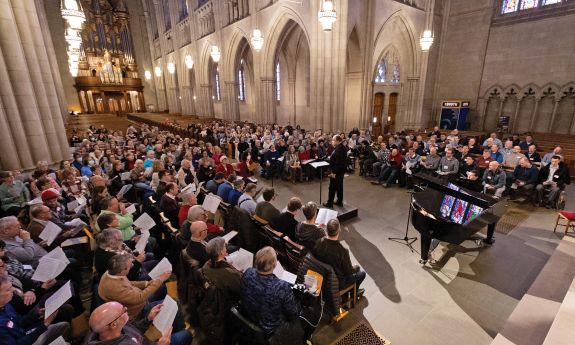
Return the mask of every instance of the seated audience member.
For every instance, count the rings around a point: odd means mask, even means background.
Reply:
[[[457,176],[459,169],[459,162],[453,155],[453,149],[448,147],[445,151],[445,156],[441,158],[439,166],[437,173],[440,177],[443,177],[449,179],[454,178]]]
[[[74,226],[66,226],[62,224],[55,224],[62,228],[62,232],[60,233],[49,247],[47,246],[45,241],[44,241],[39,237],[48,222],[51,220],[52,216],[50,209],[47,206],[41,205],[35,207],[30,211],[31,219],[30,223],[28,225],[27,230],[30,234],[34,242],[38,244],[51,250],[58,246],[64,241],[72,236],[74,231]]]
[[[521,159],[525,157],[525,156],[521,151],[519,146],[514,146],[509,154],[507,151],[504,155],[504,159],[502,164],[504,168],[510,168],[515,169],[519,164]]]
[[[195,182],[195,175],[194,173],[192,164],[190,160],[186,159],[184,159],[181,163],[181,167],[177,174],[177,181],[180,188],[183,188],[190,184]]]
[[[144,334],[158,314],[162,305],[157,305],[151,309],[147,315],[137,320],[130,321],[127,312],[127,308],[118,302],[112,301],[103,304],[95,309],[90,316],[89,325],[91,330],[86,339],[85,345],[102,345],[106,344],[123,345],[149,345],[153,344],[160,345],[190,345],[192,341],[192,336],[187,330],[183,330],[176,332],[171,329],[160,337],[157,342],[148,341]]]
[[[231,205],[235,206],[238,205],[239,200],[242,195],[245,188],[245,184],[244,180],[237,180],[233,183],[234,187],[231,191],[230,190],[228,197],[228,201]]]
[[[426,159],[421,161],[422,171],[423,172],[432,175],[438,170],[441,158],[437,153],[437,146],[433,145],[429,147],[429,153],[426,157]]]
[[[479,145],[476,145],[476,139],[474,138],[470,138],[467,145],[469,149],[469,153],[474,155],[478,155],[482,154],[483,150]]]
[[[202,221],[195,221],[190,224],[191,237],[186,247],[186,252],[191,258],[197,260],[199,263],[199,267],[203,266],[208,259],[206,251],[206,239],[208,232],[206,223]]]
[[[30,192],[21,180],[15,180],[12,172],[8,171],[0,171],[0,177],[1,181],[0,188],[0,203],[2,210],[7,215],[17,216],[22,208],[25,207],[27,202],[30,201]]]
[[[256,207],[257,205],[254,198],[257,193],[257,186],[252,183],[248,183],[246,186],[242,195],[238,200],[238,206],[242,209],[246,211],[253,216],[255,213]]]
[[[536,167],[531,164],[528,158],[524,157],[520,159],[520,164],[514,169],[513,173],[508,176],[507,186],[510,187],[514,182],[516,186],[516,189],[511,188],[510,190],[511,198],[516,198],[520,192],[529,191],[536,187],[539,171]]]
[[[326,226],[327,233],[327,237],[321,238],[317,241],[311,252],[315,258],[322,262],[331,266],[336,274],[338,278],[340,290],[354,283],[356,284],[356,291],[358,296],[362,295],[364,290],[359,288],[367,274],[358,266],[353,266],[349,254],[349,250],[343,247],[339,241],[340,227],[340,222],[336,219],[331,219]]]
[[[57,180],[61,181],[65,179],[63,174],[67,171],[71,171],[74,175],[76,177],[80,177],[80,173],[79,170],[72,166],[70,161],[66,160],[62,160],[60,164],[60,169],[56,173]]]
[[[215,169],[212,163],[213,161],[208,157],[203,157],[200,161],[200,165],[198,169],[197,177],[199,182],[206,182],[206,183],[210,180],[215,176]],[[206,151],[204,151],[204,155],[206,155]]]
[[[163,211],[165,216],[170,220],[170,222],[173,227],[178,227],[178,216],[180,208],[176,199],[178,192],[178,187],[176,183],[170,182],[166,187],[166,193],[161,197],[159,208]]]
[[[33,180],[30,184],[30,188],[34,197],[36,198],[40,196],[42,192],[38,185],[41,181],[43,184],[48,184],[51,188],[55,189],[59,193],[61,192],[61,188],[54,178],[47,175],[47,172],[43,171],[36,170],[33,174]]]
[[[117,198],[109,197],[101,200],[100,205],[102,210],[100,215],[105,214],[112,214],[116,216],[119,222],[117,227],[122,233],[124,242],[130,240],[135,236],[135,232],[132,225],[133,223],[133,215],[127,212],[124,204],[119,202]]]
[[[387,145],[384,141],[379,144],[379,150],[376,154],[376,159],[373,164],[372,167],[372,176],[377,177],[379,177],[380,173],[383,168],[387,166],[388,158],[391,152],[387,149]]]
[[[60,201],[61,196],[59,192],[51,188],[42,192],[41,201],[42,199],[43,204],[49,208],[52,214],[52,221],[56,223],[65,223],[74,219],[74,218],[78,218],[82,219],[86,224],[88,220],[84,215],[78,215],[73,212],[70,213],[66,212],[66,208]]]
[[[228,178],[230,175],[234,174],[234,170],[232,164],[230,164],[228,158],[225,156],[221,156],[220,159],[220,163],[216,168],[216,172],[220,172],[224,174],[224,178]]]
[[[550,164],[545,166],[539,171],[538,184],[536,188],[537,196],[536,202],[542,206],[544,205],[548,208],[553,208],[556,203],[560,192],[565,189],[565,185],[570,184],[570,176],[568,168],[559,156],[554,156],[552,159]],[[550,191],[545,201],[543,200],[545,191]]]
[[[110,259],[108,265],[108,269],[102,276],[99,282],[98,289],[98,293],[101,299],[105,302],[115,301],[125,305],[130,320],[137,320],[142,317],[141,313],[145,308],[148,303],[148,298],[154,294],[170,276],[172,272],[163,272],[157,279],[153,279],[149,281],[130,281],[127,276],[131,269],[133,264],[133,256],[128,254],[117,254]]]
[[[541,162],[541,158],[539,154],[539,153],[536,152],[536,146],[534,145],[530,145],[528,149],[528,151],[526,155],[528,159],[529,159],[531,163],[539,163]]]
[[[381,172],[377,178],[377,181],[370,182],[375,185],[380,184],[384,187],[387,188],[389,184],[395,182],[399,176],[400,171],[402,166],[403,158],[398,148],[394,148],[396,149],[392,149],[391,153],[388,157],[387,161],[387,165],[381,168]]]
[[[513,142],[509,139],[504,142],[504,147],[500,150],[499,151],[503,156],[504,161],[507,154],[508,155],[509,155],[513,153]]]
[[[299,318],[302,313],[302,309],[289,284],[275,276],[273,272],[278,263],[275,250],[271,247],[264,247],[257,252],[255,258],[255,268],[250,268],[242,275],[240,296],[242,314],[260,326],[268,336],[279,337],[289,337],[291,344],[302,344],[311,335],[313,329],[304,330],[304,325]]]
[[[101,211],[101,207],[100,206],[101,200],[105,198],[110,196],[109,191],[106,187],[97,187],[92,190],[91,209],[91,214],[99,215]],[[120,198],[121,199],[119,195],[118,198]]]
[[[493,161],[489,164],[489,168],[485,172],[483,176],[484,189],[484,193],[487,193],[487,191],[493,191],[496,198],[500,198],[505,190],[506,186],[506,175],[504,171],[499,167],[499,162]]]
[[[527,135],[525,141],[520,142],[519,145],[522,151],[525,153],[528,151],[530,146],[535,144],[531,135]]]
[[[299,154],[296,150],[294,145],[290,145],[288,150],[284,156],[284,162],[287,172],[289,179],[291,179],[292,183],[301,182],[302,178],[302,168],[300,159]]]
[[[296,228],[295,239],[298,243],[309,249],[313,248],[317,240],[326,236],[324,230],[316,225],[316,218],[318,209],[317,205],[313,202],[309,202],[303,206],[302,210],[306,220],[298,224]]]
[[[197,205],[197,199],[196,195],[192,192],[186,192],[182,194],[181,195],[182,203],[179,209],[178,216],[178,223],[179,227],[181,227],[186,219],[187,219],[189,211],[193,206]]]
[[[180,241],[183,245],[187,245],[192,235],[191,232],[190,227],[193,222],[200,221],[206,223],[208,233],[210,237],[220,235],[224,230],[223,228],[215,224],[211,223],[207,223],[208,219],[208,215],[201,205],[194,205],[188,210],[187,219],[183,223],[180,229]]]
[[[209,192],[215,195],[217,195],[218,188],[225,180],[224,174],[220,172],[217,172],[214,177],[214,178],[206,182],[205,187]]]
[[[92,176],[90,178],[89,183],[92,188],[94,187],[101,186],[105,187],[107,184],[107,177],[103,175],[102,170],[102,169],[99,165],[95,165],[91,167],[92,172]]]
[[[158,176],[159,180],[158,185],[156,188],[156,195],[159,201],[160,200],[161,200],[163,196],[166,192],[168,184],[173,182],[173,177],[170,171],[166,170],[161,170],[158,172]],[[186,185],[185,184],[184,187],[180,187],[185,189]]]
[[[47,254],[46,250],[41,247],[32,240],[28,231],[22,230],[19,221],[15,216],[9,216],[7,217],[0,218],[0,239],[6,242],[7,256],[15,259],[19,261],[23,264],[29,265],[35,268],[38,264],[39,259],[43,256]]]
[[[234,174],[230,174],[224,182],[218,186],[217,194],[224,202],[229,203],[229,195],[230,191],[234,189],[234,183],[237,179],[236,175]]]
[[[459,175],[465,177],[467,177],[467,173],[470,171],[479,169],[478,168],[474,160],[471,156],[467,156],[460,165],[459,170]]]
[[[484,147],[489,147],[492,145],[488,145],[489,141],[490,138],[493,144],[498,146],[498,150],[502,148],[503,148],[503,144],[501,140],[498,138],[497,137],[497,133],[494,132],[490,134],[490,137],[485,140],[483,144]]]
[[[360,176],[367,175],[372,165],[377,159],[376,155],[370,145],[369,141],[365,140],[361,142],[361,146],[359,152],[359,156]]]
[[[264,200],[257,203],[255,211],[255,215],[264,220],[271,223],[280,215],[280,211],[271,203],[275,198],[276,194],[274,188],[267,187],[263,189],[262,196]]]
[[[296,229],[298,222],[295,218],[298,212],[302,207],[302,203],[300,199],[296,197],[292,197],[289,201],[287,205],[287,210],[283,212],[275,219],[271,221],[271,226],[276,230],[289,237],[290,239],[295,241],[296,237],[295,235]]]
[[[560,146],[558,146],[554,148],[552,152],[546,153],[541,161],[543,165],[547,165],[550,164],[553,156],[557,156],[561,157],[561,161],[563,161],[562,151],[562,147]]]
[[[486,149],[483,152],[482,156],[478,157],[476,161],[477,166],[481,175],[484,171],[488,169],[489,165],[493,160],[491,156],[490,150]]]
[[[17,313],[11,303],[14,293],[14,289],[8,277],[4,276],[0,278],[0,339],[2,344],[11,345],[25,345],[50,344],[60,336],[63,336],[67,340],[70,330],[70,324],[66,322],[53,323],[58,314],[58,310],[45,319],[42,309],[33,309],[25,315]]]
[[[503,157],[502,153],[499,152],[499,146],[498,146],[495,144],[493,144],[490,148],[490,153],[493,160],[498,162],[500,165],[503,161]]]
[[[476,170],[471,170],[467,172],[466,176],[458,180],[457,183],[461,185],[463,187],[476,192],[482,192],[483,190],[483,185],[482,180],[479,176],[479,172]]]
[[[409,189],[413,188],[413,183],[412,174],[418,172],[420,168],[421,158],[415,151],[415,147],[409,147],[407,153],[404,158],[403,167],[400,173],[400,186],[405,187]]]
[[[269,178],[274,176],[272,175],[281,171],[282,162],[278,160],[280,158],[279,153],[276,149],[275,145],[271,144],[269,148],[265,153],[263,159],[264,165],[262,173],[262,177]]]
[[[63,179],[61,181],[62,186],[62,190],[64,191],[66,196],[81,196],[84,192],[81,179],[77,178],[78,177],[70,170],[68,171],[64,171],[63,175]]]

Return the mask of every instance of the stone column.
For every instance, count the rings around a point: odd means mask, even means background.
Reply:
[[[511,120],[512,123],[511,128],[511,133],[515,133],[515,129],[517,124],[518,114],[519,116],[520,104],[520,99],[517,99],[516,102],[516,106],[513,118]]]
[[[555,99],[554,105],[550,121],[548,125],[547,132],[550,133],[551,133],[556,116],[558,105],[561,99],[559,98],[560,99]]]
[[[202,114],[205,117],[213,117],[214,115],[214,109],[213,104],[214,100],[212,98],[212,86],[209,84],[201,84],[200,86],[201,94],[200,94]]]
[[[540,98],[536,98],[535,100],[535,104],[530,120],[529,131],[533,131],[533,128],[535,120],[537,114],[540,101]]]
[[[224,85],[222,97],[223,107],[223,118],[229,120],[239,120],[240,116],[239,111],[239,106],[237,97],[236,92],[236,81],[224,81]]]
[[[255,121],[261,123],[265,123],[276,122],[277,118],[276,114],[275,95],[275,81],[274,77],[261,77],[260,84],[260,103],[259,101],[260,109],[256,112]]]
[[[296,94],[296,82],[295,78],[289,78],[288,80],[289,92],[289,101],[293,108],[292,108],[291,112],[292,112],[289,117],[289,120],[291,124],[297,124],[297,109],[295,100]]]

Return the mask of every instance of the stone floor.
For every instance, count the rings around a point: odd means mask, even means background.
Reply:
[[[363,286],[366,290],[365,297],[347,317],[337,324],[322,324],[314,335],[314,344],[328,345],[362,319],[395,345],[450,345],[473,344],[484,345],[490,343],[527,290],[555,248],[562,235],[552,233],[557,213],[551,210],[513,203],[509,203],[508,207],[528,207],[531,213],[509,235],[496,234],[496,244],[492,247],[478,248],[470,241],[463,243],[464,249],[443,243],[434,251],[434,256],[441,264],[435,268],[423,268],[418,262],[418,253],[412,253],[408,247],[388,240],[388,237],[403,237],[406,227],[410,197],[404,189],[373,186],[356,174],[345,178],[345,202],[359,208],[359,218],[345,223],[342,239],[352,254],[352,260],[362,266],[368,274]],[[291,196],[298,196],[304,201],[319,201],[319,182],[295,184],[275,180],[274,185],[278,194],[275,203],[281,210]],[[323,202],[327,196],[327,179],[323,184]],[[410,236],[418,236],[417,232],[410,227]],[[259,185],[270,185],[270,181],[262,180]],[[572,196],[567,202],[568,208],[573,200]],[[419,240],[413,246],[419,250]],[[573,195],[571,187],[567,193]]]

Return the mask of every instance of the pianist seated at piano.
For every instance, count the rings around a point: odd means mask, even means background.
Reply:
[[[483,182],[481,178],[479,177],[479,173],[478,171],[474,169],[467,172],[465,177],[463,177],[457,180],[456,183],[461,186],[470,190],[477,192],[482,192],[484,187],[483,186]]]
[[[487,225],[487,237],[480,240],[488,246],[494,243],[493,237],[496,224],[505,211],[504,203],[493,197],[472,190],[466,187],[477,185],[479,180],[475,171],[470,173],[467,180],[461,179],[450,182],[424,174],[416,173],[415,177],[424,181],[427,188],[413,194],[411,221],[416,230],[420,233],[421,256],[420,263],[424,264],[428,261],[430,254],[441,241],[459,245],[468,240],[474,240],[479,241],[479,237],[473,236]]]
[[[493,193],[495,198],[501,198],[506,188],[506,175],[504,171],[500,167],[499,163],[497,161],[493,161],[489,163],[489,168],[485,172],[483,176],[484,188],[484,193]]]

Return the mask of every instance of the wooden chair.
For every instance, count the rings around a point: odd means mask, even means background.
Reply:
[[[292,272],[296,272],[300,264],[305,253],[305,249],[302,245],[298,244],[291,240],[288,236],[284,236],[283,241],[285,253],[288,263],[287,267],[288,271]]]
[[[575,233],[575,212],[563,211],[559,211],[558,214],[556,222],[554,229],[554,232],[556,232],[557,226],[561,226],[565,227],[565,232],[563,233],[567,234],[570,228],[571,228],[574,233]],[[566,223],[561,223],[561,219],[562,220],[566,221]]]

